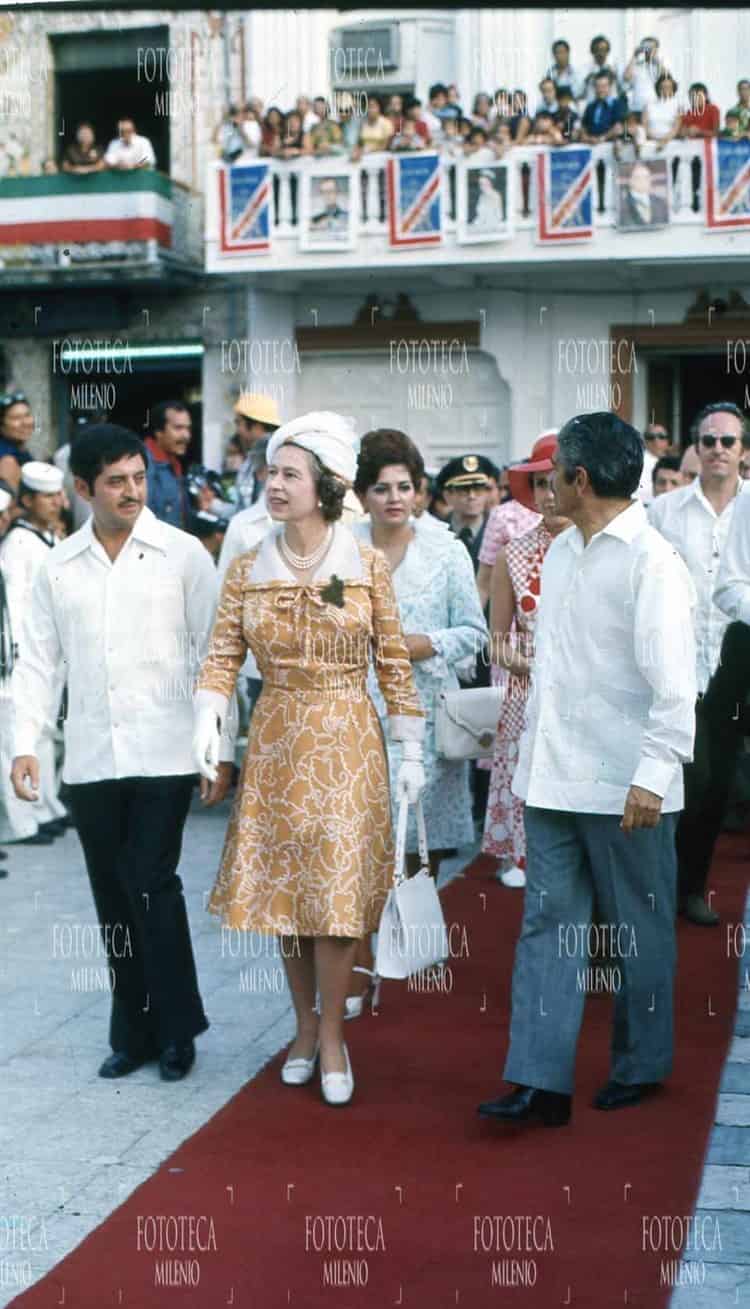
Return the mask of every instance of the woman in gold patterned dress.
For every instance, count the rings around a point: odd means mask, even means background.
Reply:
[[[298,1086],[310,1080],[320,1055],[321,1088],[327,1103],[347,1103],[354,1089],[351,1067],[342,1035],[345,1002],[357,941],[377,928],[392,876],[394,857],[387,758],[378,716],[365,688],[371,655],[388,711],[390,736],[404,743],[398,788],[414,801],[425,782],[420,753],[424,722],[386,560],[337,521],[346,488],[355,479],[357,439],[346,421],[333,414],[309,414],[278,429],[268,446],[267,503],[275,524],[259,545],[233,562],[227,571],[209,649],[196,690],[196,763],[203,776],[202,792],[215,800],[206,783],[216,777],[219,728],[249,646],[257,661],[264,686],[251,720],[248,744],[209,909],[233,927],[277,934],[296,1013],[298,1030],[282,1072],[283,1082]]]

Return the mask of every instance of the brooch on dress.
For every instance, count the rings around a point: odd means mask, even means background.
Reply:
[[[344,582],[334,574],[333,574],[325,588],[321,589],[321,598],[326,602],[334,605],[340,608],[344,608]]]

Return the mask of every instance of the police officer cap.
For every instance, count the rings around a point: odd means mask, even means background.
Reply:
[[[498,478],[500,469],[488,458],[480,454],[467,454],[450,460],[440,471],[437,482],[441,489],[458,489],[469,486],[488,487],[490,478]]]

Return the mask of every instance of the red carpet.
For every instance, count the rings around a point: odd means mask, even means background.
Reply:
[[[317,1082],[297,1090],[279,1084],[280,1056],[223,1109],[45,1280],[12,1303],[25,1309],[182,1306],[269,1309],[285,1306],[387,1309],[390,1305],[476,1308],[513,1302],[530,1309],[631,1307],[665,1309],[671,1287],[660,1287],[660,1263],[678,1259],[679,1250],[658,1248],[656,1219],[692,1213],[736,1003],[737,961],[727,957],[726,923],[741,922],[746,889],[747,837],[723,837],[712,882],[724,924],[717,931],[681,924],[676,1067],[668,1091],[638,1107],[607,1115],[589,1108],[590,1097],[607,1078],[610,1004],[604,997],[589,999],[579,1050],[573,1124],[560,1130],[506,1128],[478,1119],[475,1104],[498,1093],[507,1033],[510,976],[522,896],[488,880],[482,859],[445,893],[446,920],[461,926],[453,933],[452,991],[417,994],[394,982],[384,987],[379,1014],[346,1025],[357,1085],[352,1106],[335,1110],[321,1103]],[[644,1218],[652,1239],[643,1244]]]

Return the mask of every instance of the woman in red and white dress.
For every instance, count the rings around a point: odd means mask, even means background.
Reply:
[[[544,435],[536,441],[529,460],[508,470],[514,500],[542,515],[540,522],[529,531],[509,541],[499,553],[492,573],[490,626],[493,664],[508,671],[506,694],[501,708],[492,766],[482,851],[499,859],[498,876],[505,886],[525,886],[525,839],[523,819],[523,802],[511,793],[511,784],[516,765],[529,684],[542,564],[552,539],[572,524],[556,514],[552,478],[552,457],[557,445],[556,435]]]

